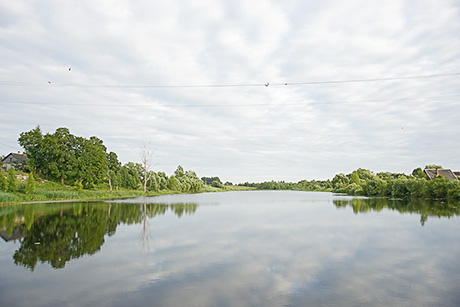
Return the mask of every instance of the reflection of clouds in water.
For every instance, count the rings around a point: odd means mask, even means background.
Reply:
[[[115,237],[107,239],[100,253],[69,263],[66,269],[72,271],[71,278],[63,271],[58,273],[65,279],[66,290],[62,295],[55,293],[56,301],[77,302],[81,305],[117,305],[213,306],[217,305],[240,306],[256,305],[271,306],[337,305],[344,306],[367,305],[371,306],[394,305],[403,306],[454,305],[460,274],[449,274],[449,269],[459,270],[457,265],[460,246],[448,246],[442,238],[448,238],[448,242],[455,242],[458,237],[458,220],[430,224],[428,228],[420,228],[417,215],[400,215],[394,212],[385,211],[354,216],[352,209],[336,210],[330,201],[297,204],[286,201],[283,205],[275,206],[265,203],[234,202],[230,205],[212,206],[200,206],[194,215],[187,215],[180,219],[170,211],[149,220],[152,236],[150,251],[141,251],[137,240],[143,225],[119,225]],[[53,274],[41,278],[43,292],[51,286],[58,287]],[[34,298],[37,303],[48,304],[44,299]],[[445,297],[439,297],[439,293],[445,293]],[[79,293],[86,293],[84,298]]]

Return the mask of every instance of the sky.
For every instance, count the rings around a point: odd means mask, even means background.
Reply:
[[[107,150],[115,152],[122,163],[140,162],[139,149],[148,143],[153,153],[154,170],[172,174],[178,165],[196,172],[198,176],[217,176],[224,182],[244,182],[318,180],[332,179],[337,172],[347,174],[360,167],[376,172],[384,171],[409,173],[430,163],[460,171],[460,1],[440,0],[413,1],[391,0],[379,2],[361,0],[287,1],[211,1],[207,0],[135,1],[122,0],[32,1],[0,1],[0,156],[22,150],[17,141],[19,134],[39,125],[44,133],[53,133],[58,127],[67,127],[72,134],[88,138],[93,135],[103,140]]]

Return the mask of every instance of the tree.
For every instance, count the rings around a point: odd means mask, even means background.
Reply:
[[[106,177],[108,181],[110,192],[112,192],[112,183],[118,186],[118,175],[117,175],[120,169],[121,165],[122,164],[118,161],[118,157],[115,152],[110,152],[107,156],[107,160],[106,162],[107,166],[106,173]]]
[[[357,171],[353,171],[353,172],[350,179],[350,183],[358,185],[362,184],[361,183],[360,178]]]
[[[0,191],[6,191],[7,189],[7,182],[5,178],[3,173],[1,171],[0,173]]]
[[[157,173],[158,179],[159,189],[162,190],[166,190],[168,187],[168,179],[169,181],[167,174],[163,172],[159,172]]]
[[[168,188],[173,191],[181,191],[181,184],[176,178],[173,174],[168,180]]]
[[[7,185],[7,192],[16,192],[17,190],[18,181],[16,176],[14,167],[10,167],[9,172],[8,170]]]
[[[29,131],[20,133],[20,136],[18,140],[19,144],[23,147],[27,155],[27,159],[29,167],[31,172],[34,171],[39,174],[40,174],[43,168],[46,168],[44,152],[44,137],[41,130],[39,125],[37,125],[36,128]]]
[[[425,178],[425,174],[421,168],[420,167],[415,169],[412,172],[412,176],[414,176],[416,178]]]
[[[74,149],[76,140],[67,128],[58,128],[54,134],[46,134],[44,138],[45,155],[49,162],[47,164],[50,174],[55,178],[60,180],[61,184],[64,184],[64,180],[72,176],[77,162]]]
[[[332,185],[334,189],[340,189],[346,187],[350,183],[349,180],[344,174],[340,173],[341,174],[336,174],[332,181]]]
[[[151,172],[152,168],[152,164],[153,152],[150,151],[150,143],[146,144],[145,141],[139,151],[139,155],[141,159],[142,167],[142,177],[143,189],[144,193],[146,193],[147,185],[148,182],[151,178],[152,174]]]
[[[138,189],[138,186],[140,182],[139,176],[138,169],[137,165],[132,162],[127,162],[120,170],[120,185],[125,188],[132,189]]]
[[[75,172],[75,176],[81,181],[85,188],[92,188],[94,185],[103,180],[107,170],[107,157],[106,148],[103,144],[103,141],[92,135],[89,140],[79,137],[76,138],[76,149],[75,154],[77,161]]]
[[[28,194],[34,194],[35,192],[35,181],[34,177],[33,172],[30,172],[28,177],[26,181],[25,189],[25,193]]]

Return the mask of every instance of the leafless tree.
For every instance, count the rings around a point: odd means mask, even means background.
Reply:
[[[146,193],[147,184],[149,180],[150,180],[152,176],[152,172],[151,172],[153,167],[152,163],[153,157],[153,153],[150,148],[150,142],[148,142],[148,143],[144,141],[142,146],[139,151],[139,155],[141,159],[141,163],[143,168],[143,176],[142,181],[143,179],[143,185],[144,193]]]

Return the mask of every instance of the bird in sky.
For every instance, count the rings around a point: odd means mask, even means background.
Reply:
[[[267,88],[269,85],[268,81],[265,85]]]
[[[68,71],[71,71],[71,67],[69,67]]]
[[[50,83],[52,82],[48,81],[49,84],[52,84]]]

